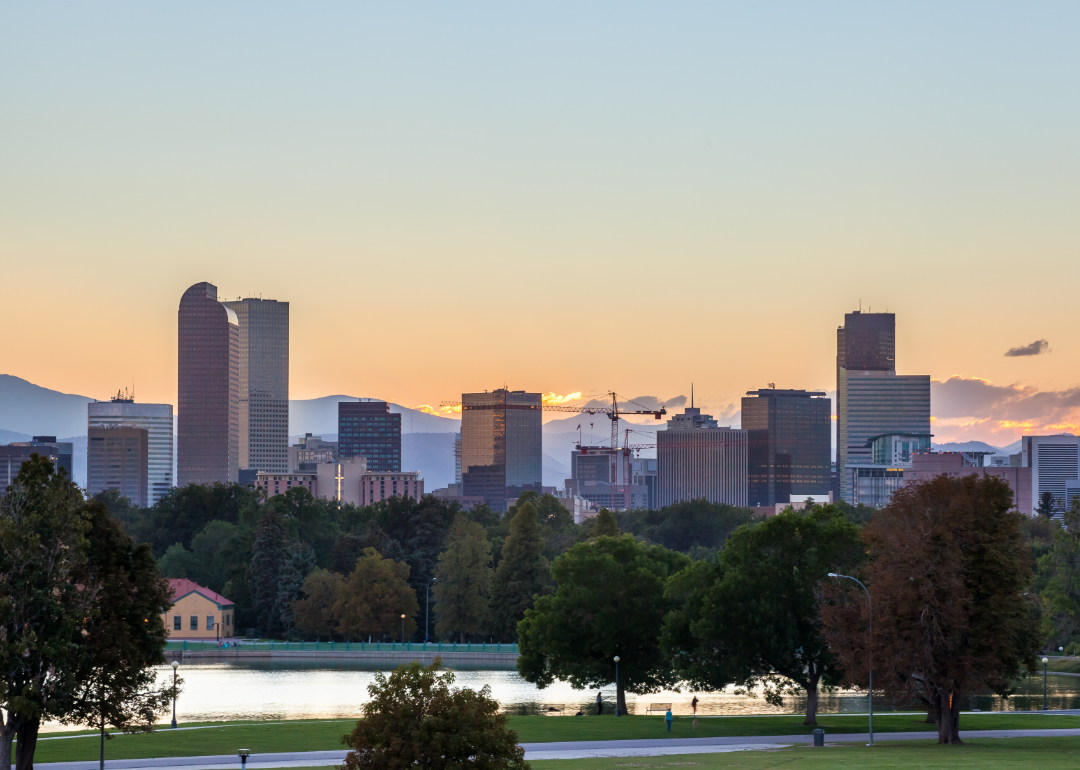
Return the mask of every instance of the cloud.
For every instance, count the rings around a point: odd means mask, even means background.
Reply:
[[[1035,388],[1016,383],[1002,387],[984,379],[953,376],[947,381],[931,381],[931,404],[934,417],[933,430],[936,442],[971,440],[982,440],[999,446],[1014,441],[1024,434],[1044,435],[1067,432],[1080,433],[1080,387],[1057,391],[1039,391]]]
[[[1014,357],[1033,356],[1038,355],[1044,352],[1048,349],[1048,340],[1038,340],[1028,345],[1009,349],[1004,355],[1007,357]]]
[[[638,396],[631,399],[622,400],[618,401],[619,410],[634,411],[657,411],[662,408],[671,409],[675,407],[680,407],[688,401],[687,397],[680,396],[664,401],[654,396]],[[609,407],[611,403],[609,399],[593,399],[582,406],[588,408],[605,409]]]

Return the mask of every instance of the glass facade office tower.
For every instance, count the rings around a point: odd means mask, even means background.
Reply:
[[[817,498],[829,495],[831,481],[831,403],[825,392],[766,389],[748,392],[742,400],[742,427],[748,433],[748,498],[750,506],[771,507],[778,503],[789,503],[792,493],[813,495]]]
[[[55,449],[58,455],[55,465],[57,472],[61,469],[65,471],[69,480],[73,480],[73,442],[58,442],[56,436],[33,436],[30,442],[28,442],[30,446],[50,447]]]
[[[739,506],[747,506],[747,478],[748,438],[746,430],[718,426],[712,416],[700,414],[700,409],[691,407],[668,421],[667,430],[657,431],[657,505],[661,507],[683,501],[705,499],[710,502]]]
[[[289,331],[289,303],[255,298],[244,299],[221,303],[236,313],[240,331],[239,408],[239,468],[245,470],[284,473],[288,470]]]
[[[133,399],[117,397],[108,402],[88,402],[88,428],[132,427],[146,429],[148,436],[148,454],[147,465],[149,506],[155,505],[169,490],[173,485],[173,408],[171,404],[151,404],[135,403]]]
[[[401,415],[390,413],[386,401],[338,402],[338,456],[343,459],[361,456],[367,460],[367,471],[401,473]]]
[[[1054,512],[1064,512],[1068,496],[1067,492],[1070,484],[1075,485],[1080,484],[1080,436],[1061,435],[1043,436],[1024,435],[1021,440],[1021,467],[1031,468],[1031,503],[1033,508],[1039,505],[1041,496],[1048,491],[1054,496]]]
[[[236,313],[217,300],[217,288],[208,282],[192,285],[182,296],[178,313],[178,350],[177,485],[237,482],[239,477],[239,432],[240,328]]]
[[[141,508],[149,506],[148,481],[148,431],[144,428],[116,426],[88,428],[87,463],[87,494],[92,495],[114,488]]]
[[[845,322],[837,331],[837,468],[840,479],[840,497],[846,501],[852,502],[851,475],[847,467],[852,464],[871,464],[873,451],[867,442],[875,436],[891,433],[929,434],[930,430],[930,408],[929,375],[896,375],[895,334],[895,313],[865,313],[855,311],[845,315]]]
[[[31,455],[36,454],[40,457],[45,457],[52,460],[55,467],[59,465],[60,456],[57,447],[53,444],[42,444],[34,445],[27,442],[21,442],[0,447],[0,499],[4,496],[7,488],[14,480],[21,469],[22,464],[31,459]]]
[[[507,499],[515,498],[527,490],[541,491],[542,477],[542,394],[501,389],[488,393],[462,394],[461,454],[463,495],[481,497],[496,510],[505,511]]]

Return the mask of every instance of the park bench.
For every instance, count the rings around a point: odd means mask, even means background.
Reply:
[[[565,704],[541,704],[540,709],[541,713],[557,713],[561,715],[565,712]]]
[[[651,703],[646,710],[646,714],[657,712],[664,713],[671,708],[672,704],[670,703]]]

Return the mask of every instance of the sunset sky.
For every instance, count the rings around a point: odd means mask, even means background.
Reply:
[[[897,370],[933,376],[936,440],[982,439],[1003,446],[1026,432],[1080,432],[1080,4],[982,2],[544,3],[4,3],[0,8],[0,287],[5,319],[0,370],[49,388],[100,398],[134,382],[138,400],[176,403],[176,305],[187,286],[206,279],[226,298],[262,296],[291,302],[291,396],[366,395],[415,407],[502,385],[543,392],[675,397],[695,386],[698,403],[719,415],[759,386],[835,389],[835,330],[846,312],[861,307],[897,313]],[[1005,355],[1044,339],[1026,355]]]

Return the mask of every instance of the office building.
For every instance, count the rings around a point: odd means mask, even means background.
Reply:
[[[289,331],[289,303],[255,298],[246,298],[222,303],[236,314],[239,328],[239,469],[281,473],[288,470]]]
[[[826,393],[801,390],[766,389],[748,392],[742,400],[742,428],[748,432],[748,497],[750,507],[764,507],[790,503],[793,496],[824,498],[831,490],[831,403]]]
[[[56,472],[63,470],[68,480],[73,480],[73,442],[58,442],[55,436],[34,436],[30,442],[13,442],[8,446],[28,448],[23,459],[28,459],[30,454],[36,452],[42,456],[48,456],[53,461]],[[24,456],[16,451],[11,453],[11,457]],[[14,466],[14,471],[10,478],[17,474],[19,468]],[[3,486],[0,486],[0,495],[3,491]],[[3,478],[3,472],[0,472],[0,478]]]
[[[146,507],[151,504],[148,489],[148,432],[145,428],[133,427],[109,426],[88,428],[87,458],[87,494],[92,495],[108,490],[114,489],[140,507]]]
[[[147,473],[148,477],[148,506],[154,506],[173,486],[173,407],[169,404],[156,404],[136,403],[132,395],[122,392],[109,401],[88,403],[88,429],[118,427],[140,428],[147,431],[148,445]]]
[[[926,451],[912,454],[910,465],[903,469],[903,485],[931,480],[939,476],[959,477],[971,475],[996,477],[1005,482],[1013,493],[1014,507],[1021,513],[1031,516],[1033,509],[1032,482],[1033,476],[1032,469],[1018,465],[984,465],[983,452],[934,452]]]
[[[462,394],[462,485],[464,496],[484,498],[494,510],[505,512],[508,499],[519,497],[524,491],[533,490],[542,494],[542,394],[500,389],[491,392]]]
[[[589,502],[592,511],[607,508],[611,510],[625,510],[627,503],[621,464],[626,460],[620,456],[617,467],[609,450],[586,449],[574,449],[571,453],[571,478],[566,480],[562,494],[569,499],[579,497]],[[658,468],[656,458],[631,458],[629,459],[631,481],[629,489],[629,509],[651,509],[656,508]],[[615,453],[621,455],[621,449]]]
[[[332,442],[324,441],[321,436],[316,436],[308,433],[298,439],[297,443],[290,447],[288,451],[288,472],[314,472],[317,465],[335,462],[338,458],[338,442]]]
[[[702,415],[699,408],[691,407],[668,421],[667,430],[657,431],[657,506],[661,507],[684,501],[704,499],[710,502],[739,506],[748,506],[747,476],[748,438],[746,430],[721,427],[710,415]]]
[[[869,441],[874,436],[895,433],[930,434],[930,379],[928,375],[897,375],[896,370],[895,341],[895,315],[890,313],[863,313],[856,311],[845,315],[845,322],[837,332],[837,462],[840,484],[840,498],[853,502],[852,476],[848,466],[873,464]]]
[[[361,400],[338,403],[338,454],[340,458],[365,457],[369,471],[397,473],[401,471],[401,415],[389,412],[389,406],[385,401]]]
[[[54,445],[47,443],[34,445],[28,442],[23,442],[0,447],[0,497],[4,496],[7,488],[14,480],[20,471],[22,464],[30,459],[33,454],[50,459],[54,463],[54,467],[59,467],[60,456],[59,451]]]
[[[315,497],[361,506],[373,504],[396,496],[420,499],[424,494],[424,478],[417,472],[384,473],[367,471],[365,457],[353,457],[317,465],[314,471],[284,474],[257,473],[257,485],[270,497],[301,487],[305,488]]]
[[[240,328],[236,313],[217,300],[217,288],[210,283],[199,283],[190,287],[181,298],[178,314],[177,482],[180,487],[190,484],[234,483],[239,480],[240,411],[239,406],[240,362]]]
[[[890,502],[893,494],[911,478],[910,470],[916,457],[922,457],[931,450],[931,434],[900,434],[874,436],[867,440],[870,459],[847,465],[848,487],[851,491],[850,502],[854,505],[862,505],[874,508],[882,508]]]
[[[454,448],[455,478],[455,483],[459,488],[462,483],[462,443],[461,432],[455,433]]]
[[[1054,497],[1054,513],[1062,513],[1065,509],[1069,482],[1077,482],[1080,478],[1080,436],[1054,435],[1050,436],[1023,436],[1021,440],[1021,467],[1031,469],[1031,492],[1032,508],[1037,507],[1043,494],[1048,492]]]
[[[418,472],[407,472],[385,473],[368,471],[362,475],[360,490],[360,505],[368,505],[382,501],[395,496],[408,497],[418,500],[424,495],[424,480]]]

